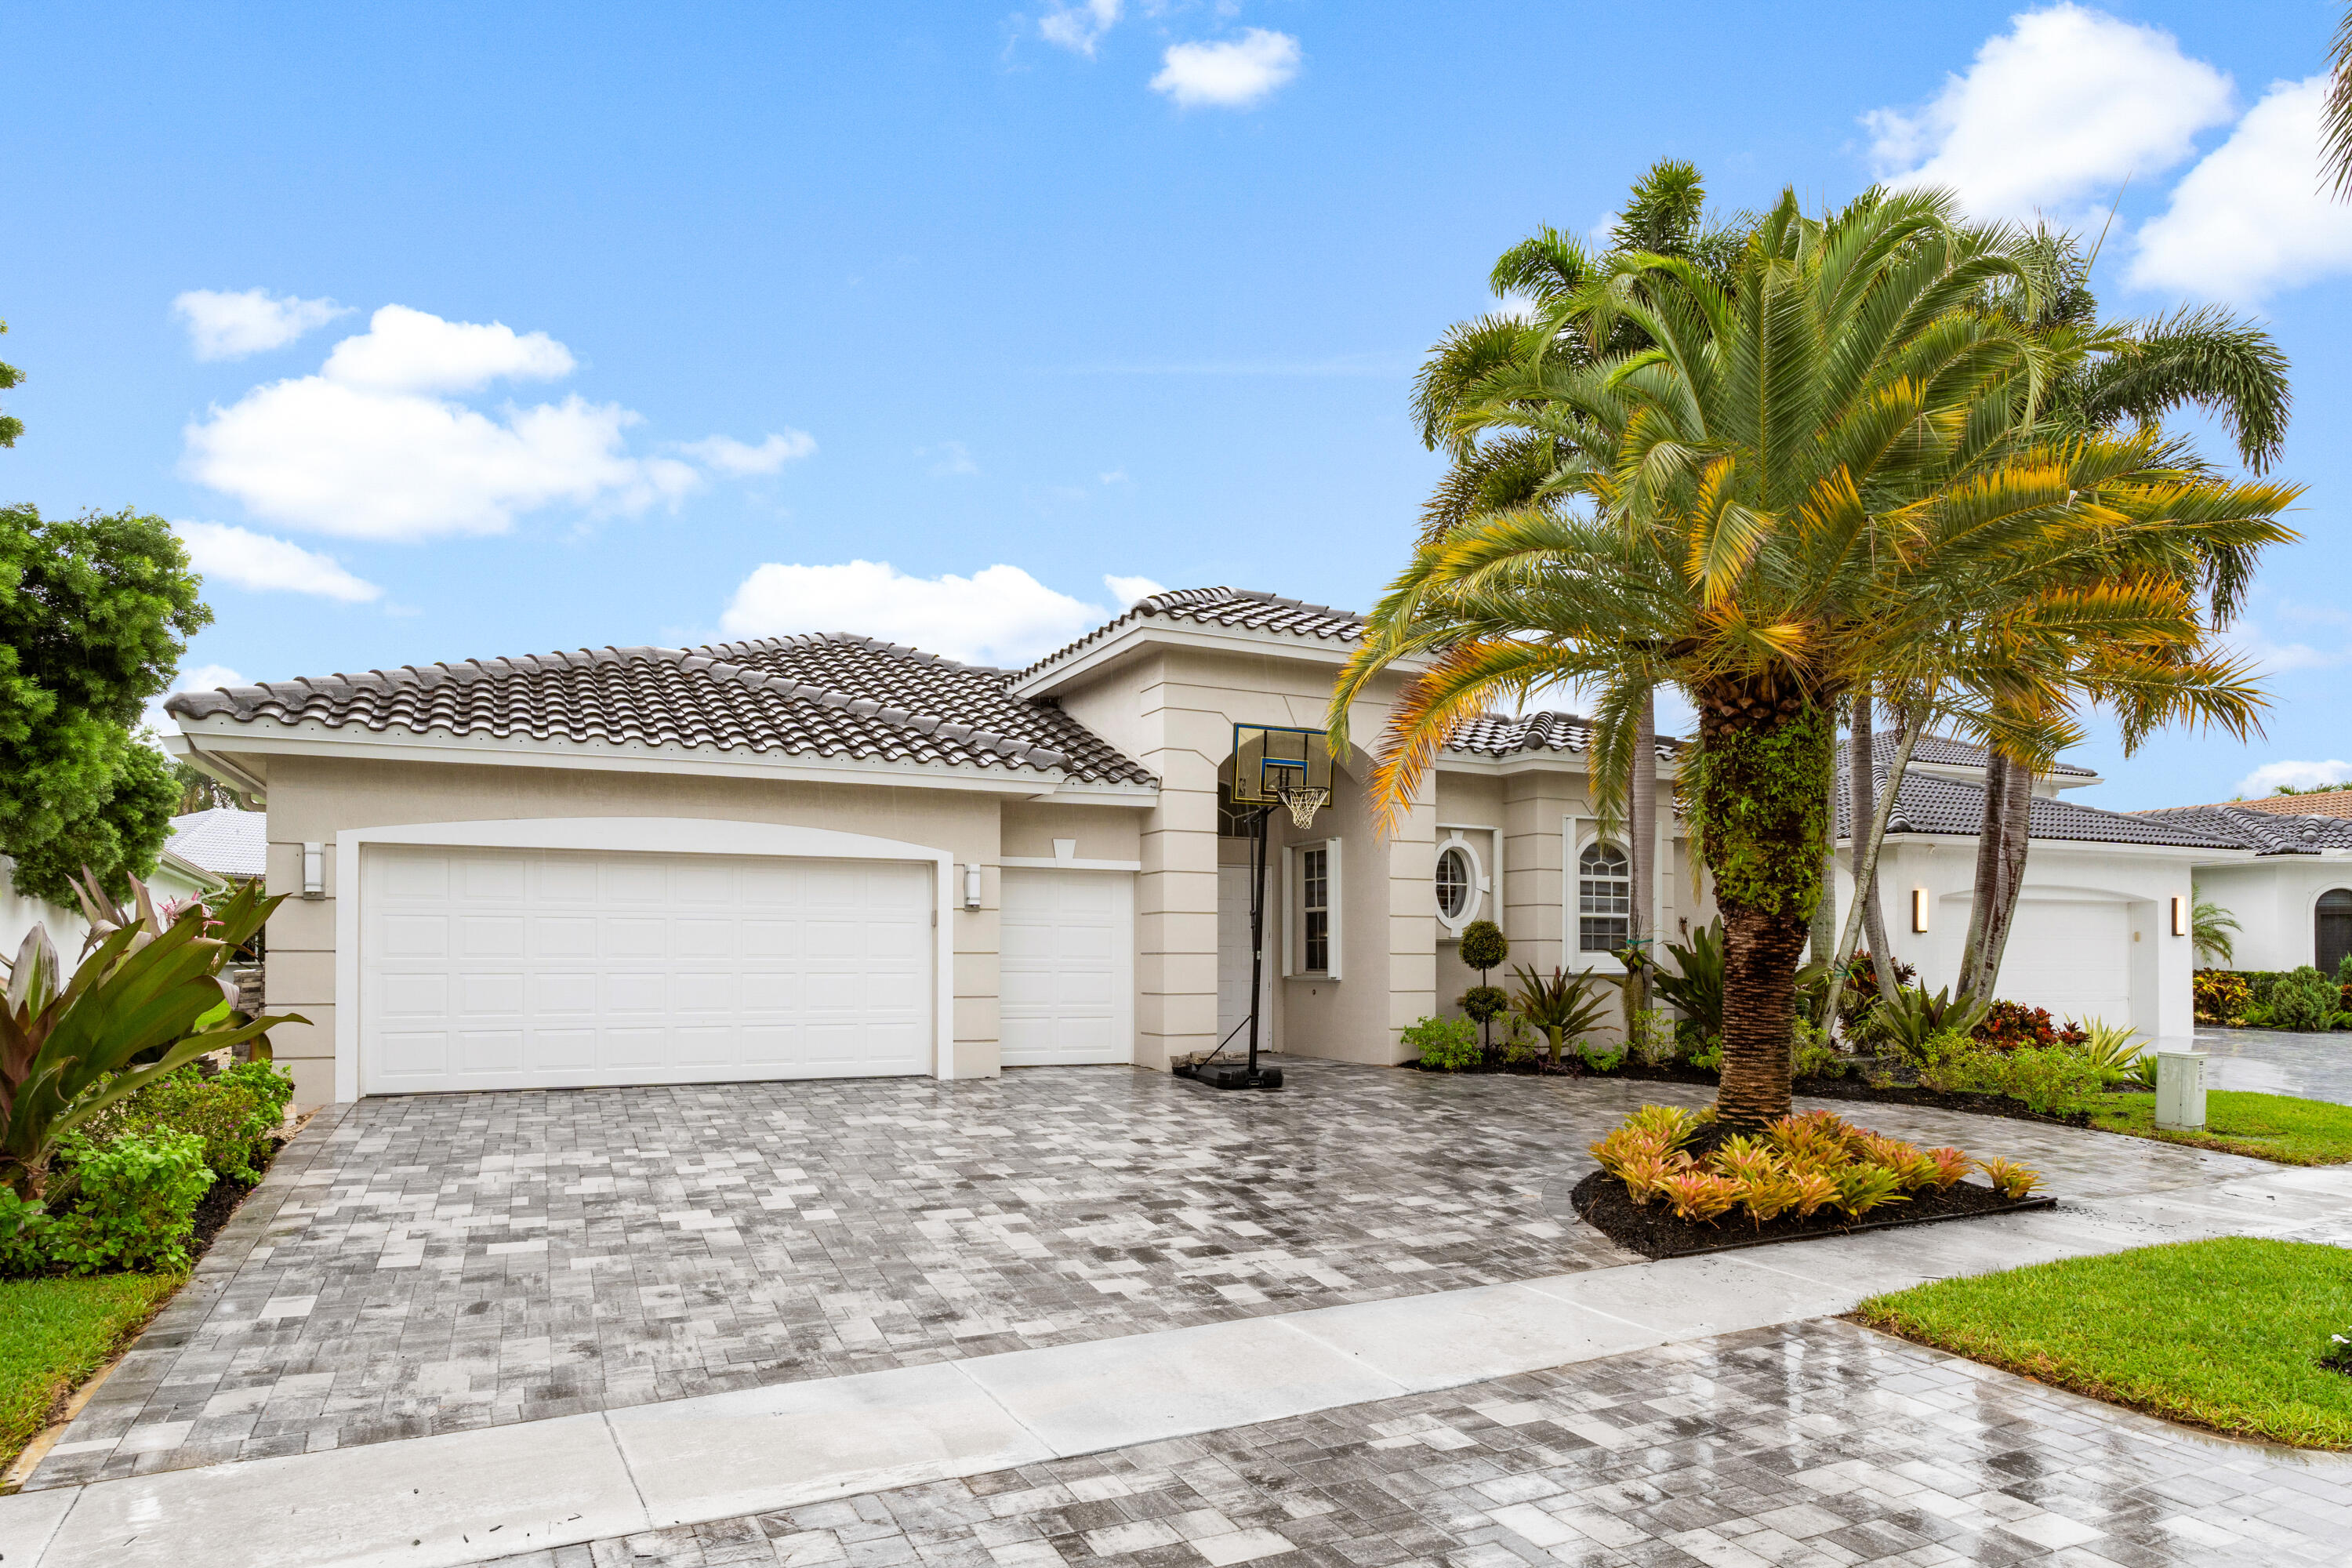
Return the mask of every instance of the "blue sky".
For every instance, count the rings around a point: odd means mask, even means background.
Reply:
[[[202,684],[548,649],[807,629],[865,630],[1001,663],[1050,647],[1144,586],[1227,583],[1360,607],[1396,567],[1436,467],[1405,417],[1409,374],[1447,321],[1482,310],[1493,256],[1538,223],[1591,227],[1654,158],[1691,158],[1726,206],[1761,205],[1787,184],[1818,203],[1907,174],[1950,182],[1986,215],[2099,216],[2126,186],[2098,284],[2110,312],[2219,299],[2269,321],[2295,363],[2296,411],[2282,476],[2308,484],[2301,545],[2273,554],[2241,638],[2273,668],[2266,740],[2166,735],[2127,763],[2103,741],[2081,753],[2111,779],[2085,798],[2117,807],[2224,798],[2264,764],[2303,782],[2352,772],[2337,693],[2352,654],[2352,545],[2342,531],[2352,211],[2316,201],[2297,158],[2335,7],[2318,3],[2089,7],[1141,4],[1031,6],[14,6],[0,57],[11,125],[0,354],[29,374],[5,405],[27,423],[0,492],[57,512],[132,505],[184,523],[218,617],[185,661]]]

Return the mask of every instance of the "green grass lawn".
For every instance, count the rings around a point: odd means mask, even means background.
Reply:
[[[182,1281],[183,1276],[111,1275],[80,1279],[47,1279],[0,1283],[0,1468],[5,1468],[41,1430],[58,1394],[97,1371]]]
[[[2115,1131],[2303,1165],[2352,1162],[2352,1107],[2305,1099],[2250,1092],[2210,1090],[2207,1096],[2207,1125],[2200,1131],[2158,1131],[2152,1124],[2157,1097],[2148,1094],[2108,1093],[2096,1097],[2089,1106],[2095,1125]]]
[[[2352,1333],[2352,1252],[2331,1246],[2246,1238],[2227,1238],[2150,1247],[1929,1284],[1864,1302],[1855,1315],[1865,1324],[2073,1391],[2237,1436],[2316,1448],[2352,1449],[2352,1376],[2317,1364],[2332,1333]]]

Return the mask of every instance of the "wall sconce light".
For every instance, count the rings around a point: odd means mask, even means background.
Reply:
[[[963,907],[969,910],[978,910],[982,904],[982,867],[977,864],[968,864],[964,868],[963,897]]]
[[[301,845],[302,866],[301,897],[310,900],[322,900],[325,896],[323,868],[323,843],[320,841],[306,841]]]
[[[1911,900],[1911,929],[1916,933],[1924,933],[1929,930],[1929,891],[1924,888],[1914,888]]]
[[[2172,934],[2176,936],[2186,936],[2190,934],[2190,902],[2187,897],[2175,895],[2170,900]]]

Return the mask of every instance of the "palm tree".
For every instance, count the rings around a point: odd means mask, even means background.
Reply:
[[[2234,935],[2242,933],[2242,928],[2232,913],[2214,901],[2196,898],[2191,911],[2192,947],[2199,957],[2217,959],[2221,965],[2229,965],[2234,958]]]
[[[1593,776],[1622,776],[1643,696],[1671,681],[1695,701],[1701,724],[1682,794],[1725,921],[1726,1010],[1719,1110],[1735,1125],[1766,1121],[1788,1110],[1793,970],[1821,887],[1834,701],[1866,684],[1915,692],[1999,743],[2025,751],[2049,744],[2074,691],[2130,692],[2147,714],[2199,716],[2242,731],[2259,701],[2239,668],[2209,653],[2191,598],[2165,575],[2115,569],[2152,542],[2207,536],[2247,545],[2291,536],[2271,520],[2294,491],[2218,482],[2158,466],[2153,440],[2087,438],[2048,445],[2014,440],[2014,384],[2038,352],[2032,334],[1979,304],[1990,286],[2021,276],[1997,232],[1963,227],[1940,193],[1871,194],[1824,221],[1803,218],[1790,192],[1748,236],[1728,287],[1684,258],[1616,257],[1577,294],[1594,342],[1631,318],[1647,347],[1496,370],[1475,416],[1560,453],[1549,491],[1578,503],[1475,516],[1423,545],[1377,607],[1328,710],[1334,743],[1345,742],[1348,705],[1377,672],[1402,658],[1428,660],[1394,702],[1371,783],[1376,808],[1401,813],[1454,726],[1496,699],[1561,681],[1599,686]]]
[[[2232,436],[2241,462],[2259,476],[2280,453],[2291,400],[2285,356],[2266,331],[2215,308],[2185,309],[2154,320],[2102,322],[2088,282],[2094,261],[2075,237],[2044,227],[2021,235],[2011,252],[2022,275],[2017,283],[1995,290],[1990,306],[2033,332],[2043,353],[2036,367],[2047,388],[2026,412],[2045,438],[2135,430],[2159,439],[2164,416],[2193,405],[2217,416]],[[1962,994],[1991,995],[2021,889],[2028,851],[2032,792],[2037,761],[1994,750],[1989,756],[1970,919],[1958,988]],[[2217,542],[2176,563],[2184,581],[2205,595],[2210,625],[2224,626],[2239,608],[2252,569],[2252,550]],[[2206,473],[2210,468],[2183,442],[2167,447],[2167,462]]]
[[[2340,18],[2330,46],[2331,82],[2322,118],[2322,170],[2339,198],[2352,188],[2352,5],[2347,5]]]
[[[1651,346],[1638,321],[1620,314],[1598,335],[1591,317],[1575,310],[1578,296],[1620,256],[1652,255],[1688,259],[1727,279],[1738,259],[1745,227],[1709,222],[1703,181],[1695,164],[1661,159],[1636,182],[1612,228],[1609,250],[1596,257],[1573,237],[1547,226],[1501,255],[1489,275],[1492,290],[1527,313],[1498,311],[1449,327],[1416,378],[1412,405],[1426,447],[1445,450],[1453,461],[1423,510],[1423,539],[1434,539],[1475,516],[1554,505],[1562,495],[1554,483],[1576,447],[1538,430],[1507,428],[1486,416],[1496,397],[1548,366],[1580,366]],[[1646,1003],[1645,964],[1654,931],[1657,763],[1654,694],[1642,694],[1625,775],[1591,776],[1591,798],[1604,827],[1623,810],[1631,893],[1628,1010]]]

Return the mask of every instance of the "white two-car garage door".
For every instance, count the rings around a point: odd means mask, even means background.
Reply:
[[[380,846],[365,850],[361,897],[361,1091],[373,1093],[922,1074],[933,1071],[935,867],[918,862]]]
[[[1126,1063],[1133,1060],[1133,879],[1117,872],[1007,867],[1003,873],[1001,933],[1001,1060],[1005,1067]]]

